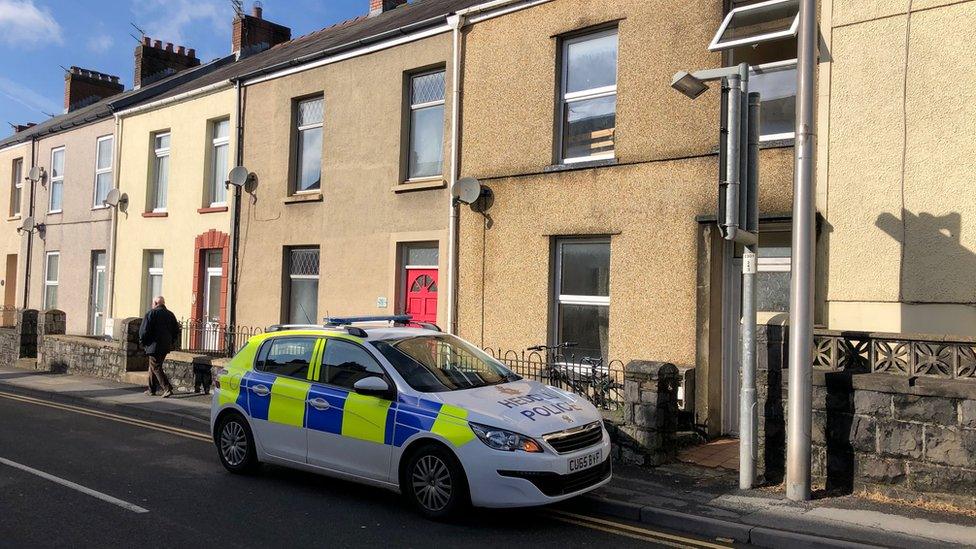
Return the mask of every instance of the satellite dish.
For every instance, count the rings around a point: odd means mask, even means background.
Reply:
[[[114,207],[118,206],[122,198],[122,194],[119,189],[113,187],[108,193],[104,200],[104,204],[109,206]]]
[[[452,188],[452,194],[460,203],[471,204],[478,200],[481,195],[481,184],[477,179],[470,177],[465,177],[457,181]]]
[[[35,226],[35,221],[33,216],[27,216],[23,221],[22,225],[16,230],[19,232],[30,232],[34,230]]]
[[[228,183],[235,186],[240,187],[244,186],[247,182],[250,176],[250,173],[246,167],[242,166],[237,166],[231,170],[228,176]]]
[[[33,182],[37,182],[41,177],[43,172],[41,168],[37,166],[33,166],[28,173],[27,179]]]

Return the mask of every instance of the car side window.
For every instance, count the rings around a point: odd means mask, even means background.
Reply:
[[[351,390],[356,382],[366,377],[375,376],[385,377],[385,372],[375,359],[363,348],[355,344],[339,339],[329,339],[326,343],[319,380],[320,382],[346,388]]]
[[[256,366],[258,370],[273,374],[302,379],[306,379],[317,339],[313,337],[281,337],[270,340],[261,350]]]

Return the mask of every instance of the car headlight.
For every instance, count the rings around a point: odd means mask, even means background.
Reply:
[[[543,452],[541,445],[531,438],[517,433],[506,430],[470,422],[470,427],[482,442],[491,448],[503,451],[511,451],[520,450],[531,453],[539,453]]]

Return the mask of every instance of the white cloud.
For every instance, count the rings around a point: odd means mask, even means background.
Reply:
[[[34,4],[34,0],[0,0],[0,26],[3,30],[0,34],[0,43],[5,43],[9,45],[29,48],[40,44],[51,43],[62,44],[63,40],[61,27],[47,8],[40,8]]]
[[[59,114],[63,111],[63,106],[57,102],[39,94],[27,87],[17,83],[7,78],[0,76],[0,95],[4,96],[15,102],[20,104],[37,113]]]
[[[220,0],[133,0],[133,11],[136,15],[139,23],[149,37],[193,48],[193,44],[187,42],[187,33],[190,27],[201,23],[210,25],[214,34],[221,35],[229,33],[232,17],[229,12],[230,3]]]
[[[88,41],[87,46],[89,50],[95,53],[103,53],[109,50],[114,43],[114,39],[110,35],[104,34],[93,35]]]

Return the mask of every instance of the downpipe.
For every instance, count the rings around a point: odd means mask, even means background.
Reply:
[[[742,270],[742,329],[741,374],[739,429],[740,435],[739,483],[742,490],[754,488],[757,477],[756,468],[758,444],[758,412],[756,391],[757,351],[756,339],[758,242],[746,245],[743,253]],[[749,191],[744,202],[747,218],[747,226],[758,236],[758,189],[760,93],[748,93],[746,115],[747,125],[746,184]]]
[[[448,185],[449,190],[447,194],[449,211],[447,276],[448,280],[447,313],[447,332],[453,334],[457,334],[457,279],[459,206],[455,201],[451,192],[458,178],[459,170],[459,124],[461,93],[460,87],[461,71],[460,66],[462,42],[461,37],[461,31],[465,23],[464,16],[455,14],[448,18],[448,23],[452,30],[452,87],[450,159],[451,163]]]

